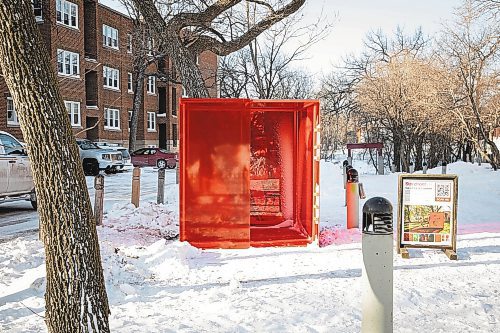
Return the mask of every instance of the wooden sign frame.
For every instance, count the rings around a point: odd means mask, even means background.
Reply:
[[[404,258],[409,258],[408,248],[440,249],[447,255],[450,260],[457,260],[456,247],[457,223],[458,184],[458,176],[447,174],[444,175],[428,174],[403,174],[399,176],[398,185],[398,209],[397,238],[397,252]],[[449,236],[451,245],[425,244],[425,241],[415,240],[412,244],[408,244],[409,240],[403,240],[402,235],[404,231],[403,211],[404,207],[403,196],[410,195],[411,191],[419,191],[418,186],[422,185],[422,191],[429,193],[430,188],[428,183],[443,183],[443,181],[452,181],[453,186],[453,190],[450,194],[449,201],[452,213],[449,221],[451,224]],[[419,237],[425,237],[425,231],[427,231],[427,235],[431,235],[437,238],[436,234],[441,238],[441,233],[436,233],[434,229],[439,229],[439,224],[443,229],[445,217],[444,211],[442,216],[435,212],[432,217],[427,215],[427,226],[411,229],[413,230],[417,229],[424,230],[420,233],[417,231],[416,235],[424,235]],[[435,197],[435,201],[440,201],[439,198],[438,186],[434,185]],[[412,184],[415,188],[407,188],[404,182],[409,180],[408,184]],[[444,196],[442,200],[448,202],[448,197]],[[429,202],[430,207],[437,202]],[[408,231],[408,237],[414,235]],[[415,206],[428,206],[426,204]],[[415,182],[420,180],[423,181],[421,183]],[[403,193],[405,189],[408,191]]]

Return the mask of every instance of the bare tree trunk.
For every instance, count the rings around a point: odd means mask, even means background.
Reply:
[[[129,146],[129,151],[133,153],[136,149],[136,142],[138,125],[139,113],[141,112],[144,98],[145,67],[146,66],[139,66],[137,70],[134,74],[136,74],[136,78],[134,82],[134,95],[132,112],[132,116],[130,121]]]
[[[399,137],[395,132],[393,135],[394,156],[394,164],[396,168],[396,171],[399,172],[401,171],[400,167],[401,161],[401,141]]]
[[[500,152],[498,148],[494,142],[489,139],[486,139],[486,143],[489,145],[492,152],[492,158],[490,159],[490,163],[495,171],[497,171],[500,166]]]
[[[424,139],[423,136],[420,136],[420,137],[415,144],[415,150],[416,154],[415,159],[415,171],[422,170],[423,160],[423,153],[424,155],[423,148],[423,143]]]
[[[38,201],[38,210],[45,249],[47,285],[45,298],[46,302],[46,322],[49,332],[65,333],[70,332],[109,332],[109,308],[105,287],[95,222],[76,143],[72,131],[66,109],[60,94],[49,56],[36,25],[31,2],[26,0],[3,0],[0,4],[0,66],[18,113],[22,132],[28,147]]]

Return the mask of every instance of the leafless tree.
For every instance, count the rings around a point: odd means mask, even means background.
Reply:
[[[348,74],[344,71],[337,71],[331,73],[322,79],[321,89],[318,95],[321,101],[322,131],[322,137],[321,141],[322,147],[322,158],[328,159],[332,156],[333,152],[347,144],[353,133],[349,130],[354,128],[354,122],[355,114],[359,107],[356,101],[354,91],[354,82]]]
[[[0,68],[13,99],[17,111],[24,140],[27,144],[36,191],[42,239],[45,250],[47,284],[45,298],[45,320],[49,333],[84,332],[109,332],[109,307],[106,293],[95,221],[77,146],[48,52],[36,24],[31,1],[25,0],[5,0],[0,3]]]
[[[245,0],[192,0],[178,1],[174,0],[160,1],[146,0],[142,1],[133,0],[134,4],[141,14],[145,23],[152,33],[154,38],[158,43],[158,49],[171,59],[189,96],[196,98],[209,96],[208,90],[205,84],[200,70],[196,65],[196,58],[202,51],[211,51],[220,56],[224,56],[234,52],[244,47],[276,23],[288,17],[301,8],[306,0],[273,0],[269,1]],[[245,20],[247,16],[245,14],[250,4],[256,6],[254,22],[249,26]]]
[[[471,3],[472,9],[477,13],[481,15],[485,15],[489,18],[495,20],[499,19],[500,13],[500,0],[472,0]]]
[[[222,97],[239,97],[232,94],[235,92],[244,93],[246,97],[254,97],[263,99],[280,98],[305,98],[312,95],[311,84],[312,78],[305,70],[301,70],[294,67],[297,62],[306,58],[306,51],[312,46],[327,36],[333,25],[322,15],[312,24],[303,24],[296,18],[302,14],[300,10],[293,18],[287,18],[267,30],[254,40],[246,47],[233,54],[227,56],[227,60],[223,59],[219,77]],[[255,20],[257,5],[252,3],[247,10],[247,25],[252,26]],[[237,76],[238,80],[234,80]]]
[[[495,170],[500,166],[500,151],[489,135],[492,126],[498,126],[498,111],[491,107],[493,101],[497,98],[500,74],[498,65],[500,40],[500,26],[497,20],[484,17],[485,11],[478,11],[474,6],[478,1],[466,0],[456,13],[456,19],[453,24],[446,27],[440,42],[443,63],[447,66],[456,84],[456,88],[450,92],[455,102],[455,106],[452,110],[456,116],[468,141],[473,143],[477,152],[492,165]],[[485,147],[490,147],[491,154],[487,154]],[[480,147],[483,142],[484,147]]]

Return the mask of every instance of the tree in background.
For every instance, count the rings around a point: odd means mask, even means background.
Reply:
[[[490,16],[489,11],[484,10],[485,7],[474,7],[474,4],[492,4],[492,2],[467,0],[457,11],[455,21],[443,31],[440,42],[440,51],[443,63],[448,69],[455,84],[449,91],[455,102],[455,107],[452,109],[462,129],[465,139],[473,144],[477,153],[490,163],[495,170],[500,166],[500,151],[490,136],[490,132],[495,127],[500,125],[499,121],[500,110],[493,106],[498,103],[499,69],[500,26],[494,16]],[[487,154],[486,148],[492,152]],[[500,9],[497,2],[497,11]]]
[[[326,159],[331,158],[336,150],[343,148],[351,141],[354,133],[349,129],[355,128],[355,115],[359,110],[359,106],[355,98],[354,89],[354,82],[344,70],[331,73],[322,79],[321,88],[319,95],[321,103],[321,120],[322,124],[321,149],[322,158]]]
[[[310,98],[314,95],[313,88],[312,75],[303,70],[292,67],[295,62],[305,59],[307,50],[312,46],[327,36],[331,32],[332,24],[326,22],[323,16],[319,17],[314,24],[302,25],[297,17],[303,13],[299,12],[292,18],[287,18],[267,30],[241,50],[222,58],[219,74],[221,97],[239,97],[269,99],[287,99],[291,98],[300,99]],[[255,3],[247,4],[246,23],[250,28],[255,23],[257,6]]]
[[[109,307],[106,293],[95,221],[79,154],[66,109],[59,91],[57,82],[49,55],[36,25],[31,0],[5,0],[0,3],[0,64],[1,70],[14,101],[24,139],[27,144],[36,190],[42,240],[45,248],[47,284],[45,298],[45,319],[49,333],[82,332],[109,332]]]
[[[241,0],[213,0],[209,1],[193,0],[175,1],[177,0],[157,1],[147,0],[143,1],[133,0],[134,4],[139,11],[158,45],[158,50],[168,56],[172,61],[189,96],[194,98],[209,97],[200,69],[196,65],[197,56],[204,51],[211,51],[220,56],[224,56],[243,48],[265,31],[278,22],[288,17],[300,9],[306,0],[277,0],[273,1]],[[244,21],[248,3],[255,4],[255,19],[250,26]]]
[[[457,12],[455,21],[445,27],[436,40],[427,40],[420,29],[408,36],[400,29],[390,38],[380,31],[369,33],[365,40],[365,47],[361,54],[348,56],[342,69],[335,72],[323,79],[321,93],[323,104],[323,133],[327,133],[325,145],[332,147],[328,140],[344,145],[346,141],[356,141],[361,133],[365,141],[384,141],[388,165],[394,164],[397,170],[408,170],[410,161],[417,171],[425,161],[429,167],[434,167],[441,161],[453,161],[458,159],[473,161],[473,155],[480,155],[496,169],[500,164],[500,156],[491,134],[494,128],[500,127],[498,54],[500,30],[497,17],[500,12],[500,2],[493,0],[465,0]],[[357,112],[342,112],[352,108]]]

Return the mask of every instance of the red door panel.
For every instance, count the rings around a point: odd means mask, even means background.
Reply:
[[[249,176],[250,154],[249,148],[250,134],[250,123],[249,112],[245,108],[246,100],[213,100],[209,102],[194,100],[183,100],[181,107],[181,151],[180,222],[181,240],[187,240],[195,246],[206,248],[248,248],[250,240],[249,215],[250,205]],[[185,101],[189,102],[189,109],[185,108]],[[188,141],[190,146],[182,147]]]

